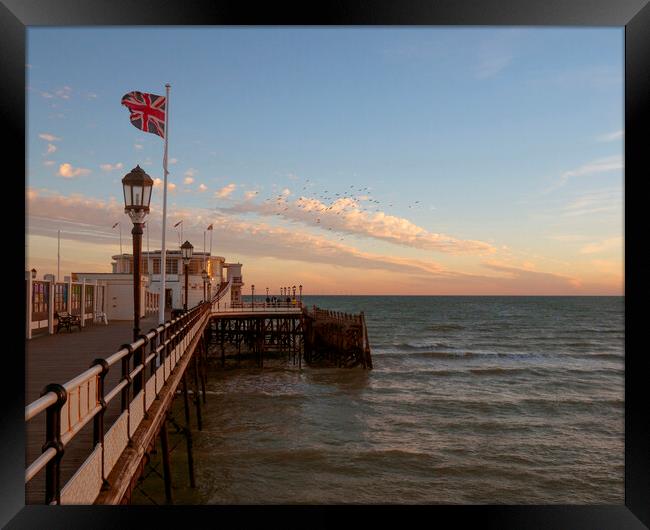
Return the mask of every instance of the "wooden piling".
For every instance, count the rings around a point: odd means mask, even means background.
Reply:
[[[166,501],[169,505],[173,503],[171,485],[171,472],[169,448],[167,428],[167,419],[166,415],[162,422],[160,432],[160,436],[162,451],[163,470]]]

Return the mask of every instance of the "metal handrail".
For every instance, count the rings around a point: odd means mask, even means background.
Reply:
[[[211,305],[207,303],[201,303],[174,319],[158,326],[131,343],[122,345],[119,350],[105,359],[97,359],[88,369],[62,385],[56,384],[47,385],[42,396],[25,407],[25,422],[31,420],[44,411],[47,415],[46,442],[43,446],[43,452],[26,468],[25,483],[29,483],[41,470],[46,469],[46,504],[60,504],[61,487],[59,482],[60,464],[64,448],[84,426],[94,420],[93,434],[94,446],[102,446],[102,477],[104,481],[104,413],[108,404],[118,395],[122,395],[122,411],[130,410],[137,388],[146,392],[145,383],[147,368],[158,355],[163,363],[171,354],[172,348],[190,333],[194,336],[200,332],[196,325],[207,320]],[[62,410],[69,396],[77,392],[79,398],[85,385],[85,399],[89,401],[87,409],[74,420],[66,415],[66,431],[62,433]],[[104,379],[110,367],[122,362],[122,377],[110,392],[105,392]],[[153,349],[149,354],[145,351],[146,345],[151,343]],[[90,390],[94,378],[96,386],[92,396]],[[132,360],[134,365],[131,370],[129,366]],[[136,363],[136,353],[140,360]],[[132,434],[128,431],[129,441]],[[156,395],[161,391],[157,388]]]
[[[56,403],[57,399],[57,395],[53,392],[48,392],[30,404],[25,408],[25,422],[30,420],[41,412],[45,410],[52,405]]]

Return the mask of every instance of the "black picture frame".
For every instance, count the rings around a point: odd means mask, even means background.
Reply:
[[[3,350],[1,387],[0,449],[0,524],[9,528],[69,528],[162,527],[192,524],[224,524],[224,516],[244,528],[263,515],[265,523],[272,521],[299,524],[342,524],[342,517],[359,512],[369,522],[408,524],[418,516],[426,525],[498,528],[555,529],[598,528],[633,529],[650,528],[650,413],[647,407],[650,361],[643,342],[645,295],[650,294],[647,278],[650,263],[643,249],[643,182],[647,175],[644,145],[650,136],[650,7],[647,0],[433,0],[391,1],[387,0],[310,3],[285,8],[269,3],[253,7],[243,2],[198,0],[190,2],[178,0],[0,0],[0,77],[2,84],[0,107],[5,138],[2,151],[12,165],[5,164],[4,183],[13,186],[5,194],[5,234],[9,237],[5,262],[9,264],[5,285],[11,286],[4,301],[11,319],[4,319],[10,340]],[[209,25],[358,25],[443,25],[612,26],[625,27],[625,445],[625,505],[615,506],[463,506],[291,507],[288,514],[273,507],[234,507],[220,506],[184,507],[69,507],[25,506],[24,497],[24,361],[25,341],[15,329],[24,329],[25,310],[20,257],[12,258],[13,250],[21,245],[26,234],[10,222],[24,213],[19,200],[10,201],[15,186],[16,198],[23,193],[20,186],[25,167],[25,70],[26,26],[137,25],[196,25]]]

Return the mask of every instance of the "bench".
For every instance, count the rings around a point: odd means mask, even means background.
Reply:
[[[71,314],[67,312],[57,312],[55,315],[58,321],[56,333],[57,333],[63,328],[64,328],[71,332],[73,326],[77,326],[81,332],[81,321],[79,316]]]

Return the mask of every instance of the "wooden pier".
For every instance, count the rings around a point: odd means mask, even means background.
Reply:
[[[191,414],[198,429],[202,428],[202,408],[206,403],[206,367],[209,353],[225,362],[226,346],[237,356],[251,354],[262,367],[265,355],[285,356],[295,364],[372,367],[364,314],[352,315],[313,308],[309,310],[296,300],[282,304],[241,304],[220,309],[218,296],[210,302],[204,302],[157,327],[153,316],[148,324],[156,326],[133,342],[128,342],[131,332],[131,322],[91,325],[82,331],[36,338],[27,347],[27,376],[25,417],[27,434],[26,500],[28,504],[127,504],[156,443],[160,439],[167,502],[172,503],[167,424],[173,400],[182,396],[186,421],[181,430],[187,439],[189,485],[194,486]]]
[[[285,354],[294,365],[302,366],[303,361],[309,365],[327,364],[339,367],[351,367],[360,366],[371,369],[372,363],[364,314],[357,315],[320,309],[314,306],[311,310],[305,307],[288,305],[284,307],[271,306],[245,307],[212,313],[209,326],[209,351],[212,355],[220,358],[223,367],[225,363],[227,345],[235,352],[235,359],[239,360],[243,355],[252,355],[262,368],[265,354]]]

